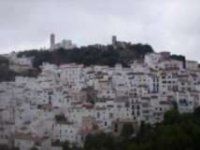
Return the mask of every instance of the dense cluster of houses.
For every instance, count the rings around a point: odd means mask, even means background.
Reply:
[[[135,128],[139,127],[142,122],[153,124],[163,121],[164,113],[175,106],[181,113],[193,112],[195,108],[200,105],[200,69],[197,62],[188,60],[184,63],[180,61],[172,59],[169,52],[162,52],[160,53],[150,53],[145,56],[144,62],[134,62],[128,69],[119,64],[114,67],[102,66],[91,66],[87,67],[83,65],[69,64],[58,66],[51,64],[44,64],[41,67],[42,72],[37,78],[17,77],[14,82],[4,82],[0,83],[0,142],[20,148],[22,150],[27,150],[34,146],[40,149],[62,149],[55,144],[57,143],[67,141],[71,144],[75,144],[79,146],[83,146],[84,140],[88,134],[102,131],[108,133],[119,134],[121,125],[126,122],[131,122]]]

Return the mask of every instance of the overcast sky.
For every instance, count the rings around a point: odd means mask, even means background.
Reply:
[[[48,47],[49,43],[49,34],[53,32],[56,34],[56,40],[59,41],[64,38],[66,39],[70,39],[79,46],[98,43],[107,44],[111,42],[111,35],[117,35],[118,39],[124,41],[129,41],[133,43],[146,43],[151,44],[155,51],[170,51],[173,53],[186,55],[188,59],[200,60],[200,0],[0,0],[0,53],[5,53],[27,49],[44,47]]]

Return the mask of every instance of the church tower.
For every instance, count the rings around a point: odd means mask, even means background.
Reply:
[[[55,34],[52,33],[50,36],[50,48],[52,51],[55,47]]]

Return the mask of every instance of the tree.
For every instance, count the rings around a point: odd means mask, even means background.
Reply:
[[[186,61],[185,56],[179,55],[171,55],[171,58],[175,60],[182,61],[183,63],[183,68],[186,68]]]
[[[121,63],[124,66],[129,66],[129,64],[135,60],[139,59],[143,59],[145,54],[152,52],[153,52],[153,50],[151,46],[144,44],[133,44],[127,43],[126,42],[125,47],[120,47],[120,46],[115,49],[110,45],[103,46],[95,46],[91,45],[83,47],[71,49],[72,50],[66,50],[62,48],[55,50],[57,51],[39,50],[33,50],[21,52],[18,53],[18,57],[26,56],[27,57],[33,57],[33,65],[34,67],[39,69],[39,67],[43,62],[47,62],[59,65],[65,63],[72,63],[83,64],[87,66],[94,65],[104,65],[113,66],[117,63]]]
[[[115,139],[111,136],[113,135],[102,133],[94,135],[89,135],[87,136],[85,141],[84,148],[86,150],[113,150],[115,145],[114,140]]]
[[[38,148],[34,146],[29,150],[38,150]]]
[[[124,124],[121,131],[121,136],[125,138],[130,138],[131,136],[132,134],[133,136],[134,131],[133,124],[131,123],[124,123]]]
[[[194,116],[199,117],[200,119],[200,107],[197,107],[194,111]]]
[[[62,145],[63,150],[70,150],[69,143],[68,141],[65,141]]]
[[[179,120],[180,122],[180,115],[178,111],[179,110],[173,109],[165,113],[164,118],[164,124],[173,124],[178,122]]]
[[[66,122],[67,120],[64,114],[57,114],[59,115],[55,115],[55,118],[56,122]]]

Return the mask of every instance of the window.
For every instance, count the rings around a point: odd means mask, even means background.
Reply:
[[[113,118],[113,113],[110,113],[109,116],[109,118]]]
[[[100,118],[100,114],[101,113],[97,112],[97,118]]]
[[[114,132],[118,132],[118,125],[119,124],[115,123],[114,128]]]

